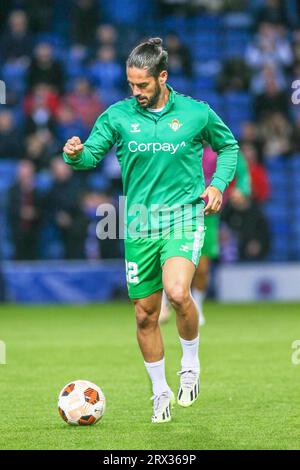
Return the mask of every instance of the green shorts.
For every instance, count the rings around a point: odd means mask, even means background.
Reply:
[[[212,259],[218,258],[219,254],[219,223],[220,219],[219,215],[209,215],[205,217],[205,225],[206,227],[205,238],[202,250],[202,255]]]
[[[126,275],[129,298],[133,299],[138,298],[144,298],[163,288],[162,279],[162,267],[167,259],[176,256],[183,257],[192,261],[197,268],[199,262],[201,251],[203,245],[205,228],[203,223],[196,229],[185,229],[183,233],[180,233],[180,237],[173,231],[168,238],[145,238],[125,239],[125,251]]]

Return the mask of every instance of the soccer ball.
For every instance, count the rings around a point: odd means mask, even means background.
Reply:
[[[61,417],[70,425],[89,425],[97,423],[102,417],[105,411],[106,402],[104,394],[98,386],[91,382],[84,380],[76,380],[66,385],[59,394],[58,405],[58,409]]]

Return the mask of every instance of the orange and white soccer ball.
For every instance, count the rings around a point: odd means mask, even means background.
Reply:
[[[62,390],[59,395],[58,404],[58,409],[61,417],[70,425],[89,425],[97,423],[102,417],[105,411],[106,403],[105,397],[101,389],[93,383],[85,380],[77,380],[67,384]]]

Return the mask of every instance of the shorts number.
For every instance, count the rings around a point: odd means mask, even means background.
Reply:
[[[139,282],[138,273],[138,267],[137,263],[133,262],[129,262],[125,261],[126,265],[126,278],[128,283],[137,283]]]

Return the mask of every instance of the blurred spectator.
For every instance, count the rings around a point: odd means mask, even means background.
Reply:
[[[54,58],[54,54],[52,46],[48,43],[41,43],[36,46],[34,52],[34,56],[28,70],[28,86],[30,90],[36,85],[40,83],[51,85],[56,90],[60,93],[62,93],[64,88],[64,75],[63,68],[60,62]]]
[[[292,137],[292,152],[295,153],[300,154],[300,117],[298,117],[298,118],[294,124],[293,128]]]
[[[115,26],[111,24],[105,23],[107,24],[100,24],[97,28],[95,36],[96,46],[97,50],[99,46],[110,46],[117,47],[118,43],[118,32]]]
[[[123,64],[126,60],[128,55],[129,43],[133,48],[136,44],[137,40],[136,36],[137,32],[132,27],[130,31],[126,32],[126,39],[124,42],[124,38],[120,37],[118,28],[114,25],[109,23],[105,23],[99,25],[96,30],[95,39],[93,47],[93,53],[95,57],[98,49],[103,46],[108,46],[113,47],[116,53],[116,59]]]
[[[291,139],[292,129],[291,125],[284,115],[278,112],[276,112],[261,121],[260,130],[260,134],[264,141],[263,151],[266,158],[269,158],[281,156],[286,156],[290,154],[292,149]]]
[[[232,91],[244,91],[248,90],[250,83],[251,76],[251,72],[248,66],[242,58],[238,57],[234,57],[225,61],[223,65],[222,70],[218,78],[218,88],[221,92]]]
[[[61,145],[62,145],[48,129],[39,130],[29,136],[26,140],[26,144],[25,148],[26,158],[30,160],[34,165],[37,171],[39,171],[45,168],[48,168],[53,155],[57,154],[61,149]]]
[[[257,203],[249,198],[244,197],[240,191],[233,189],[230,194],[228,202],[222,212],[221,218],[233,232],[237,238],[238,252],[240,261],[260,261],[265,259],[269,252],[270,244],[270,236],[268,224]]]
[[[0,14],[0,32],[1,34],[4,28],[5,28],[6,24],[7,17],[11,8],[11,4],[10,6],[8,2],[3,2],[1,3]]]
[[[25,120],[25,131],[26,135],[32,134],[39,130],[47,130],[53,133],[55,126],[55,121],[51,112],[49,108],[42,102],[38,100],[33,101],[32,111],[27,116]]]
[[[40,83],[35,85],[31,91],[25,96],[24,103],[24,110],[25,114],[31,114],[36,107],[40,106],[47,109],[52,115],[56,114],[59,108],[60,104],[60,98],[58,94],[50,85],[44,83]]]
[[[268,175],[265,168],[259,161],[258,155],[255,146],[251,144],[241,144],[241,149],[247,161],[251,179],[251,183],[252,195],[253,199],[260,203],[265,202],[268,198],[270,194],[270,187],[268,179]]]
[[[165,39],[165,47],[168,51],[168,61],[169,71],[170,75],[177,76],[185,76],[189,77],[192,76],[192,63],[190,54],[189,50],[185,45],[181,43],[180,39],[176,33],[170,32]]]
[[[31,31],[35,33],[39,33],[50,30],[53,17],[54,4],[53,0],[26,0],[26,11],[28,15],[30,26]]]
[[[44,216],[51,221],[59,233],[64,247],[64,255],[65,259],[79,259],[84,258],[84,247],[86,232],[86,221],[80,206],[80,197],[81,187],[78,182],[78,179],[74,177],[72,169],[64,163],[60,156],[56,156],[51,162],[51,169],[54,181],[51,189],[45,197],[45,212]]]
[[[190,11],[191,1],[192,0],[156,0],[158,4],[159,8],[159,11],[160,15],[164,16],[175,15],[185,15]]]
[[[244,121],[242,124],[240,141],[242,146],[242,144],[250,144],[254,146],[257,154],[258,160],[260,163],[263,162],[263,145],[262,136],[260,136],[259,129],[257,125],[253,122],[249,121]]]
[[[14,10],[10,15],[8,21],[8,27],[6,32],[2,36],[0,42],[1,61],[21,59],[27,58],[31,55],[32,41],[31,35],[28,30],[28,22],[27,18],[26,13],[20,10]]]
[[[300,63],[300,27],[293,32],[293,49],[295,62],[296,64]]]
[[[78,78],[74,83],[72,91],[66,96],[66,103],[71,107],[78,117],[80,117],[87,129],[91,130],[90,129],[93,124],[98,116],[103,112],[104,108],[98,96],[95,92],[90,83],[86,78]]]
[[[279,91],[287,88],[287,82],[285,76],[280,68],[276,68],[273,64],[265,64],[259,72],[252,77],[251,84],[251,89],[254,94],[260,94],[265,92],[269,82],[274,82]]]
[[[73,31],[72,38],[75,44],[79,44],[85,46],[90,46],[93,44],[96,28],[99,21],[99,8],[97,2],[94,0],[76,0],[74,3],[72,15],[72,23]]]
[[[293,52],[290,44],[284,32],[275,26],[269,23],[261,23],[257,34],[253,42],[247,47],[246,54],[246,61],[249,65],[256,73],[262,70],[265,65],[270,65],[275,70],[285,70],[292,65],[293,59]]]
[[[85,215],[87,222],[87,235],[85,245],[85,254],[88,259],[100,259],[120,258],[120,253],[118,235],[118,213],[109,194],[95,191],[89,191],[84,194],[82,198],[82,209]],[[115,235],[117,236],[109,238],[105,235],[109,229],[105,221],[106,220],[104,215],[104,230],[102,230],[102,225],[96,213],[98,207],[102,204],[107,205],[105,209],[106,214],[109,206],[113,212],[111,220],[116,220]]]
[[[280,0],[265,0],[260,7],[257,12],[256,18],[258,22],[266,22],[276,24],[283,24],[287,26],[289,23],[286,11],[286,6],[284,1]]]
[[[37,258],[38,252],[38,244],[40,228],[41,214],[40,200],[35,185],[35,173],[33,164],[26,160],[22,160],[18,167],[17,181],[9,191],[8,206],[8,221],[11,233],[11,239],[14,246],[14,259],[19,260],[32,260]]]
[[[15,124],[12,112],[8,110],[0,112],[0,158],[13,158],[17,159],[21,157],[22,151],[22,134]]]
[[[59,95],[49,85],[41,83],[35,86],[27,95],[24,100],[25,124],[25,130],[26,136],[40,130],[46,129],[53,133],[55,129],[55,115],[57,114],[60,104]]]
[[[269,114],[276,112],[280,112],[288,116],[289,110],[289,100],[290,98],[287,92],[282,90],[278,87],[277,82],[272,78],[266,81],[266,86],[265,91],[257,96],[255,100],[255,108],[256,118],[259,119]]]
[[[74,112],[73,108],[69,105],[67,103],[63,103],[59,110],[57,117],[57,123],[55,127],[57,136],[61,142],[66,142],[70,137],[75,135],[80,136],[84,140],[88,137],[88,132],[84,125],[80,114]]]
[[[97,51],[96,59],[92,63],[89,68],[91,78],[95,81],[96,86],[104,88],[112,88],[120,86],[120,84],[124,82],[124,73],[123,69],[117,60],[115,47],[106,45],[108,46],[101,46]]]

